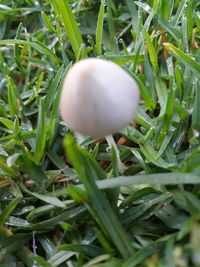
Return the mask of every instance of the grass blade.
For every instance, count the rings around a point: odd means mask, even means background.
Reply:
[[[49,109],[51,109],[52,105],[54,101],[54,97],[57,89],[61,80],[63,73],[63,66],[61,66],[58,70],[50,87],[48,91],[44,100],[44,105],[46,110]]]
[[[38,41],[29,41],[23,40],[10,39],[6,40],[0,40],[0,45],[14,45],[12,44],[21,45],[27,45],[33,48],[39,52],[43,54],[48,58],[52,58],[52,59],[56,64],[60,65],[61,61],[60,60],[47,46],[42,43]]]
[[[151,63],[156,73],[157,71],[158,73],[159,68],[158,67],[158,63],[156,51],[153,45],[153,43],[148,33],[145,29],[143,29],[144,35],[146,39],[147,43],[147,46],[148,50]]]
[[[68,1],[60,0],[54,1],[56,0],[52,0],[54,9],[55,11],[55,7],[57,9],[56,12],[58,14],[60,21],[64,23],[65,29],[69,38],[71,45],[75,55],[76,56],[78,55],[80,48],[83,43],[83,41],[82,36],[77,23],[75,19],[69,4]],[[85,53],[84,51],[84,56],[87,57],[86,51]]]
[[[8,102],[10,110],[10,115],[13,120],[18,113],[18,107],[19,97],[17,89],[15,84],[14,83],[14,82],[10,76],[7,81],[8,85]]]
[[[36,198],[41,200],[47,203],[57,207],[64,208],[65,208],[65,204],[56,197],[49,196],[44,194],[40,194],[33,192],[29,191],[21,182],[20,187],[22,190],[23,188],[23,191],[30,195],[35,196]]]
[[[162,247],[163,246],[163,242],[156,242],[152,244],[148,246],[147,246],[139,251],[138,253],[126,261],[122,266],[123,267],[127,267],[132,266],[130,267],[138,266],[141,262],[142,261],[147,258],[151,255],[158,252]]]
[[[129,242],[128,238],[125,233],[112,209],[107,201],[101,193],[95,183],[95,176],[97,177],[99,176],[98,172],[91,168],[91,161],[95,160],[87,153],[81,149],[75,146],[74,141],[72,137],[68,136],[65,140],[65,145],[67,152],[68,156],[77,170],[86,190],[87,190],[88,196],[104,226],[107,230],[115,245],[118,249],[122,256],[126,258],[128,255],[132,254],[133,250],[132,246]]]
[[[12,212],[18,204],[19,203],[21,198],[15,198],[17,199],[13,199],[6,207],[2,212],[0,215],[0,224],[4,224],[7,219]]]
[[[19,175],[17,171],[16,171],[12,168],[7,165],[4,160],[0,158],[0,169],[4,170],[6,173],[7,174],[3,174],[15,178],[19,178]]]
[[[198,81],[198,86],[196,86],[196,94],[195,99],[194,106],[192,114],[192,128],[199,132],[200,132],[200,122],[199,118],[200,110],[200,92],[199,88],[200,84]]]
[[[42,160],[45,148],[46,140],[46,118],[43,100],[41,98],[39,106],[39,113],[37,127],[38,130],[36,140],[36,146],[35,150],[34,159],[36,164],[39,165],[41,164],[41,160]]]
[[[102,37],[103,31],[104,15],[104,3],[102,2],[100,6],[100,10],[99,11],[97,24],[96,31],[96,51],[97,55],[101,55],[102,53]]]
[[[112,7],[112,1],[110,0],[106,0],[107,6],[107,12],[108,26],[109,30],[110,42],[110,50],[112,51],[114,50],[115,38],[115,29],[113,16]]]
[[[140,90],[140,93],[145,102],[145,104],[147,108],[147,109],[154,110],[156,103],[155,101],[150,94],[148,89],[147,88],[143,83],[138,77],[135,73],[127,71],[131,75],[138,85]]]
[[[23,171],[27,174],[28,174],[29,178],[33,179],[40,188],[44,188],[44,183],[48,181],[48,179],[44,172],[25,154],[23,155],[21,155],[18,160],[18,164],[20,164]]]
[[[200,64],[196,61],[190,56],[183,52],[178,48],[169,43],[164,43],[163,45],[182,63],[186,66],[190,68],[194,73],[200,76]]]

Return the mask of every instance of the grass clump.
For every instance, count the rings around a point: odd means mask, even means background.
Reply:
[[[200,137],[199,109],[200,105],[200,55],[199,44],[200,30],[199,1],[176,0],[136,1],[66,1],[62,0],[42,1],[12,1],[2,0],[0,7],[0,198],[0,266],[124,266],[200,266],[200,260],[200,186]],[[119,177],[114,151],[108,151],[106,142],[80,136],[74,138],[59,116],[59,101],[62,82],[64,77],[73,63],[84,58],[97,56],[115,62],[124,68],[139,83],[142,100],[134,123],[115,135],[121,158],[128,168],[122,177]]]

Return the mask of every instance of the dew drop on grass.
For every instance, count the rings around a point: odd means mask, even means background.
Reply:
[[[109,146],[106,148],[106,152],[110,152],[111,150]]]
[[[102,2],[105,8],[107,5],[105,0],[104,0],[102,0]]]
[[[36,252],[37,248],[35,238],[35,232],[33,232],[32,236],[33,238],[33,242],[32,244],[33,252],[36,256],[37,254],[37,250]]]
[[[47,70],[52,72],[53,70],[53,68],[51,66],[47,65],[46,68]]]
[[[37,1],[35,1],[35,6],[39,6],[39,2]]]
[[[33,232],[32,237],[32,246],[33,254],[36,255],[37,255],[37,248],[35,238],[35,232]],[[36,263],[34,260],[33,265],[32,267],[39,267]]]
[[[76,3],[74,3],[69,5],[71,6],[69,7],[74,8],[76,5]]]

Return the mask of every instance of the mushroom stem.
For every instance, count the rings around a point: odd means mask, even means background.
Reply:
[[[122,172],[123,174],[123,170],[124,172],[127,168],[122,162],[120,158],[120,154],[118,148],[114,139],[112,135],[108,135],[105,137],[106,139],[110,149],[113,147],[116,154],[118,166],[118,168],[121,174]]]

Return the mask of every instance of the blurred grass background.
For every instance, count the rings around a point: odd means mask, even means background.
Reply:
[[[122,0],[118,1],[108,0],[104,1],[30,0],[0,0],[0,263],[1,267],[24,266],[75,266],[114,266],[118,267],[147,266],[182,266],[200,266],[200,119],[200,4],[198,0],[152,0],[142,1]],[[128,168],[120,178],[118,172],[115,153],[109,150],[105,140],[97,140],[87,137],[73,135],[60,118],[59,111],[59,100],[62,82],[64,77],[73,63],[87,57],[98,57],[110,60],[120,65],[136,80],[140,87],[141,99],[140,106],[134,123],[115,135],[121,158]]]

